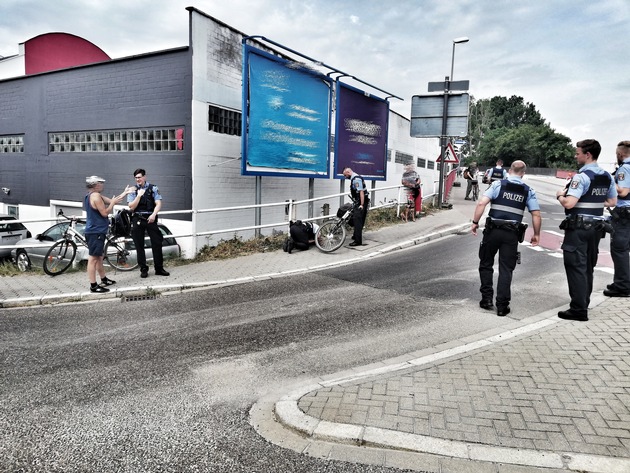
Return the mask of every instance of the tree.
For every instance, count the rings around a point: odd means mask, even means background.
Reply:
[[[572,167],[574,151],[569,138],[557,132],[548,125],[533,104],[524,102],[522,97],[513,96],[509,98],[496,96],[490,99],[471,100],[469,119],[468,153],[469,157],[467,161],[476,161],[481,165],[493,166],[497,159],[502,159],[507,167],[516,159],[524,160],[530,167]]]

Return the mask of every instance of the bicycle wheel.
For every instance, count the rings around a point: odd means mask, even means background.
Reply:
[[[331,252],[336,250],[342,246],[346,238],[346,231],[345,226],[342,220],[336,219],[338,220],[328,221],[320,226],[315,237],[316,246],[322,251],[327,252]]]
[[[73,262],[76,255],[77,247],[74,241],[70,240],[60,240],[53,245],[48,251],[44,259],[43,268],[45,273],[51,276],[55,276],[63,273],[70,267]]]
[[[131,242],[126,242],[124,237],[119,238],[108,238],[104,248],[104,261],[111,266],[120,271],[130,271],[137,268],[138,264],[135,252],[131,253]]]

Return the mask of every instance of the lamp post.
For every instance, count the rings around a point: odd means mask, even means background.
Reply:
[[[444,204],[444,191],[445,157],[448,137],[446,136],[447,130],[448,108],[448,101],[450,93],[451,83],[453,80],[454,58],[455,48],[456,44],[465,43],[469,41],[469,37],[461,37],[453,39],[453,45],[451,67],[451,76],[445,78],[444,86],[444,100],[443,109],[442,130],[442,134],[440,142],[441,148],[441,154],[442,160],[440,164],[440,173],[438,193],[438,204],[439,208],[442,208]]]
[[[461,37],[453,39],[452,59],[451,64],[450,82],[451,81],[453,81],[454,67],[454,62],[455,48],[456,44],[458,44],[465,43],[469,41],[469,37]]]

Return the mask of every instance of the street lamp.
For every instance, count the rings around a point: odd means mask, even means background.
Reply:
[[[453,39],[452,59],[451,66],[451,70],[450,81],[453,81],[454,67],[454,62],[455,48],[456,44],[458,44],[465,43],[469,41],[469,37],[461,37]]]

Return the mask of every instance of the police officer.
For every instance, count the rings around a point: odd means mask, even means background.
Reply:
[[[614,274],[613,283],[609,285],[603,294],[609,297],[630,297],[630,291],[630,175],[630,141],[622,141],[617,145],[616,152],[618,167],[614,176],[618,198],[617,205],[611,212],[612,217],[611,221],[614,232],[611,236],[610,247],[611,256],[614,264]]]
[[[496,163],[495,167],[491,168],[486,171],[486,181],[491,184],[492,183],[499,180],[505,179],[508,177],[508,173],[506,171],[503,167],[503,162],[500,158]]]
[[[571,301],[569,310],[557,312],[560,319],[588,321],[588,308],[592,291],[594,268],[597,264],[599,243],[606,225],[603,215],[604,206],[615,206],[617,201],[617,193],[612,176],[596,164],[601,150],[601,145],[596,140],[588,139],[577,143],[575,158],[580,168],[578,172],[566,186],[557,192],[557,199],[564,208],[566,217],[560,226],[565,232],[564,240],[562,246],[564,263]]]
[[[350,190],[353,201],[353,221],[354,225],[353,240],[348,246],[362,246],[362,232],[366,217],[369,203],[368,191],[367,190],[364,179],[358,174],[353,171],[350,167],[346,167],[342,172],[346,179],[350,179]]]
[[[496,299],[497,316],[505,316],[510,313],[511,289],[512,274],[518,260],[518,243],[523,239],[526,225],[521,224],[526,207],[532,215],[533,233],[531,244],[535,247],[539,241],[541,225],[540,207],[533,189],[522,182],[526,167],[524,161],[516,160],[510,168],[508,178],[496,181],[485,191],[475,209],[471,231],[476,237],[479,223],[487,205],[491,204],[479,251],[480,262],[479,266],[481,299],[480,307],[487,310],[493,310],[493,270],[495,255],[499,252],[499,272]]]
[[[144,246],[145,230],[150,238],[156,275],[165,276],[171,275],[163,268],[163,257],[162,248],[163,236],[157,224],[158,218],[158,213],[161,209],[162,203],[162,197],[157,186],[146,181],[146,170],[138,168],[133,172],[136,185],[133,191],[127,195],[128,206],[133,213],[132,220],[132,230],[131,234],[136,250],[142,278],[148,277],[148,269]]]

